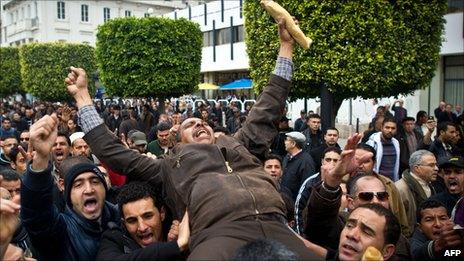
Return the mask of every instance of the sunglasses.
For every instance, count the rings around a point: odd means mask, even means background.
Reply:
[[[363,201],[369,201],[373,200],[374,196],[380,201],[384,201],[388,200],[389,196],[388,192],[384,191],[386,192],[360,192],[356,197]]]

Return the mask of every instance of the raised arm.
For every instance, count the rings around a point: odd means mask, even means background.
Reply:
[[[293,70],[292,56],[295,42],[289,33],[285,24],[285,20],[281,19],[279,23],[280,48],[275,71],[270,80],[268,85],[261,94],[252,108],[243,127],[234,135],[250,152],[261,159],[266,154],[273,139],[277,133],[277,129],[276,124],[280,119],[282,115],[288,95],[291,83],[291,77]]]
[[[57,130],[58,120],[55,114],[51,116],[47,115],[42,118],[31,126],[30,133],[30,145],[34,147],[35,153],[33,157],[32,163],[28,165],[26,173],[23,179],[23,183],[21,187],[21,197],[22,201],[21,212],[21,218],[26,229],[31,238],[33,245],[44,259],[48,259],[52,258],[57,249],[62,248],[61,244],[66,236],[66,224],[53,203],[52,194],[54,183],[51,173],[51,165],[49,161],[50,154],[57,137]]]
[[[85,141],[89,144],[93,153],[113,170],[117,172],[128,176],[133,180],[148,181],[153,184],[159,184],[161,181],[160,174],[160,161],[144,156],[139,153],[126,148],[114,134],[110,132],[94,107],[93,102],[88,90],[86,73],[83,69],[71,67],[71,71],[65,81],[69,93],[75,100],[78,108],[79,124],[86,135],[84,137]]]

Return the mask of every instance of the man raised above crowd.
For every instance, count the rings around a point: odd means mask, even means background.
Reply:
[[[279,241],[298,254],[301,259],[315,259],[314,254],[307,249],[302,242],[285,224],[285,206],[272,178],[264,172],[260,159],[264,159],[269,150],[269,146],[277,131],[275,124],[281,117],[290,87],[293,67],[292,58],[294,43],[282,19],[279,24],[280,48],[275,71],[268,85],[258,99],[241,129],[231,137],[223,135],[215,138],[212,128],[205,122],[197,118],[188,118],[179,127],[180,141],[164,159],[152,159],[125,148],[119,141],[106,127],[96,111],[87,87],[87,78],[84,70],[72,67],[66,79],[68,90],[76,101],[81,127],[86,134],[84,138],[98,158],[112,166],[116,171],[142,181],[147,181],[154,186],[162,185],[167,195],[168,204],[177,220],[182,217],[187,208],[191,227],[190,259],[195,260],[206,260],[231,259],[238,248],[258,238],[269,238]]]

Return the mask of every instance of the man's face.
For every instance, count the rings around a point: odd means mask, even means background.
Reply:
[[[334,146],[338,141],[339,135],[337,131],[335,130],[327,130],[326,134],[324,136],[325,141],[327,145],[332,146]]]
[[[270,159],[264,162],[264,169],[266,173],[267,174],[271,176],[278,183],[282,175],[282,170],[281,163],[276,159]]]
[[[396,133],[396,123],[391,122],[387,122],[382,125],[382,130],[381,130],[383,138],[388,140],[392,139],[392,138]]]
[[[350,209],[354,209],[363,204],[372,203],[379,204],[388,209],[389,209],[388,193],[386,197],[385,196],[386,189],[384,185],[379,179],[375,178],[370,178],[364,177],[356,181],[356,185],[357,189],[354,192],[354,197],[350,197],[348,206]],[[374,195],[376,192],[377,196]]]
[[[210,144],[214,144],[214,133],[211,127],[204,121],[200,119],[196,118],[189,118],[184,121],[180,127],[181,141],[183,143],[193,143]]]
[[[173,125],[178,124],[180,124],[181,116],[179,113],[175,113],[171,116]]]
[[[455,108],[456,112],[460,113],[462,110],[462,106],[460,105],[456,105]]]
[[[20,142],[28,142],[30,137],[30,132],[22,132],[20,135]]]
[[[68,120],[67,124],[68,128],[68,129],[73,130],[76,128],[76,125],[73,120]]]
[[[11,122],[12,121],[8,120],[5,119],[2,123],[2,128],[6,130],[9,130],[11,127]]]
[[[284,141],[285,150],[288,152],[295,147],[295,141],[292,139],[288,137],[286,137],[286,139]]]
[[[18,153],[16,157],[16,158],[15,162],[12,162],[11,165],[14,170],[19,174],[21,175],[21,174],[25,173],[27,166],[27,162],[25,157],[20,153]]]
[[[10,194],[13,199],[16,195],[16,197],[20,197],[21,187],[21,181],[19,180],[11,181],[7,181],[3,180],[2,184],[1,188],[2,187],[9,191]]]
[[[330,165],[332,169],[340,159],[341,158],[340,154],[336,153],[337,152],[330,151],[325,154],[322,160],[321,165],[325,165],[323,166]]]
[[[430,208],[421,210],[421,219],[418,225],[419,229],[424,233],[428,240],[436,240],[440,237],[441,231],[444,225],[449,219],[446,208],[442,207],[436,208]]]
[[[96,174],[92,172],[84,172],[75,178],[71,187],[70,197],[73,208],[74,211],[82,216],[87,219],[92,220],[98,219],[101,215],[104,204],[106,192],[103,184]]]
[[[157,131],[157,138],[160,145],[164,147],[168,146],[169,142],[169,138],[170,132],[169,130],[166,130],[162,131]]]
[[[403,126],[406,132],[408,133],[412,133],[415,127],[415,122],[413,121],[405,121],[403,124]]]
[[[455,167],[448,167],[443,169],[443,176],[446,187],[447,185],[448,191],[452,194],[461,194],[461,196],[464,192],[464,169]]]
[[[375,164],[375,162],[372,158],[368,158],[370,159],[359,166],[358,172],[360,172],[365,173],[370,175],[373,173],[373,169]],[[360,159],[367,153],[369,153],[368,151],[361,149],[356,149],[355,154],[355,158],[359,160]]]
[[[130,235],[140,246],[145,247],[152,243],[161,241],[162,237],[162,222],[164,219],[164,211],[160,212],[155,206],[152,198],[144,198],[136,201],[127,203],[122,206],[123,222]]]
[[[386,223],[385,217],[379,215],[375,212],[369,209],[363,208],[357,208],[350,215],[340,235],[339,252],[339,259],[343,261],[348,260],[350,261],[355,260],[361,260],[362,257],[366,249],[371,245],[382,252],[384,248],[384,230]]]
[[[84,139],[80,138],[78,139],[76,139],[73,143],[71,152],[73,156],[82,156],[89,157],[91,153],[90,148]]]
[[[453,107],[449,104],[448,103],[445,107],[445,111],[447,112],[451,112],[452,108]]]
[[[33,110],[31,109],[26,109],[25,114],[27,118],[32,118],[33,112]]]
[[[420,165],[414,166],[414,174],[415,174],[428,183],[436,180],[438,173],[438,167],[437,162],[435,156],[431,155],[426,155],[422,157],[422,161]]]
[[[4,155],[6,155],[9,159],[12,148],[18,145],[18,142],[16,138],[8,138],[3,141],[3,149]]]
[[[67,158],[70,152],[70,148],[67,141],[66,137],[62,136],[58,136],[53,147],[52,148],[52,156],[54,161],[59,164],[60,163],[65,159]]]
[[[14,121],[20,121],[20,115],[18,113],[14,113],[12,118],[13,118]]]
[[[439,105],[440,109],[443,110],[445,109],[446,103],[442,102],[440,102]]]
[[[209,116],[207,111],[206,110],[202,110],[201,113],[201,115],[204,120],[208,119],[208,115]]]
[[[308,127],[313,131],[318,131],[320,128],[321,120],[318,118],[309,118],[308,121]]]
[[[456,137],[458,133],[457,132],[455,127],[450,125],[448,125],[446,129],[446,131],[441,131],[442,140],[445,142],[452,142]]]

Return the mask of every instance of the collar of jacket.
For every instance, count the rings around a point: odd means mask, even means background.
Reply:
[[[409,190],[413,193],[415,201],[416,201],[416,206],[418,206],[420,202],[424,201],[427,197],[421,186],[417,180],[412,176],[409,170],[405,170],[402,175],[404,180],[408,186]],[[433,191],[432,189],[432,193],[433,195]]]
[[[69,216],[87,233],[91,234],[98,235],[108,228],[108,224],[111,220],[111,222],[118,222],[120,221],[118,212],[116,206],[106,201],[105,200],[101,216],[100,221],[96,220],[91,220],[87,219],[81,215],[76,212],[68,206],[66,206],[65,213]]]

